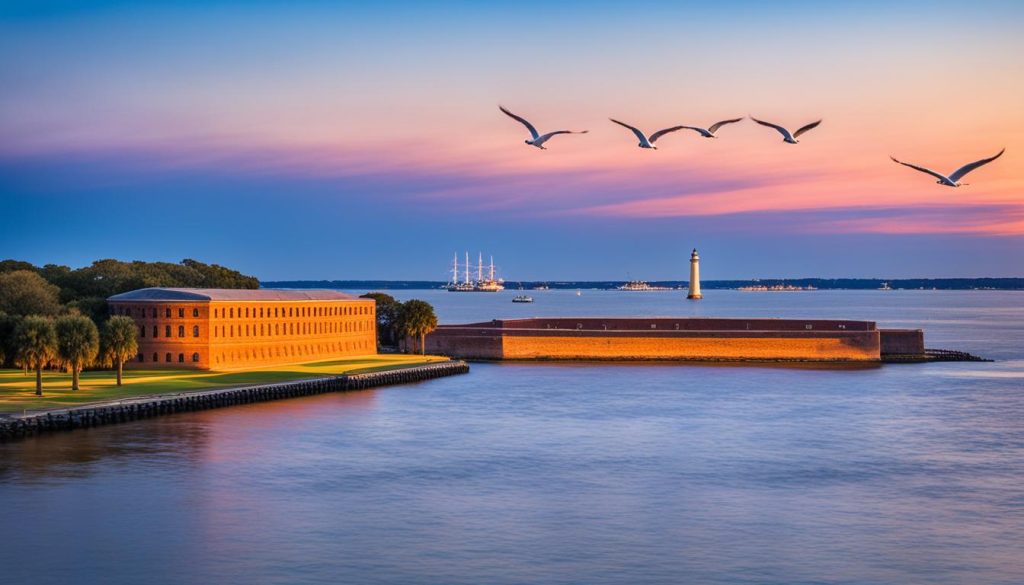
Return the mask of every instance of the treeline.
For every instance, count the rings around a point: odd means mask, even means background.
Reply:
[[[40,267],[22,261],[0,260],[0,366],[14,366],[37,371],[37,394],[41,393],[42,369],[56,367],[72,372],[74,389],[78,388],[78,375],[82,369],[98,365],[117,366],[119,385],[123,363],[137,353],[136,326],[128,317],[108,317],[107,297],[145,287],[259,288],[259,280],[227,268],[187,259],[178,264],[162,262],[125,262],[108,259],[77,269],[51,264]]]
[[[24,315],[33,314],[54,316],[74,309],[100,323],[107,315],[106,299],[113,295],[146,287],[177,287],[254,289],[259,288],[259,279],[215,264],[207,264],[187,258],[180,263],[132,261],[126,262],[110,259],[94,261],[90,266],[74,269],[62,265],[48,264],[39,268],[27,262],[15,260],[0,260],[0,313],[11,315]]]

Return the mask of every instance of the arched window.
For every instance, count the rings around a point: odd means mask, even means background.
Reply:
[[[165,361],[168,363],[171,363],[172,361],[172,354],[170,353],[166,353],[165,357]]]
[[[166,318],[170,318],[171,316],[171,310],[169,307],[165,309],[165,316]]]
[[[158,326],[155,326],[155,324],[152,328],[152,337],[156,338],[157,336],[158,338]]]
[[[198,352],[192,354],[192,362],[199,362],[200,358],[200,356]]]
[[[165,325],[165,337],[171,337],[172,334],[170,325]]]
[[[140,329],[140,337],[145,337],[145,334],[146,330],[145,326],[141,326]]]
[[[245,316],[247,319],[250,315],[249,314],[249,309],[247,306],[245,309]]]
[[[199,334],[200,329],[198,325],[192,327],[192,333],[193,337],[199,337],[200,333]]]
[[[193,308],[192,316],[195,317],[199,317],[199,309],[197,308]]]
[[[178,326],[178,337],[184,337],[185,335],[185,328],[183,325],[179,325],[181,326]]]
[[[185,357],[183,353],[179,353],[178,356],[178,363],[184,363],[185,361]]]
[[[159,361],[158,356],[158,354],[154,352],[152,355],[152,361],[155,363]]]
[[[151,309],[151,316],[152,318],[156,318],[157,316],[157,310],[155,307]]]
[[[178,308],[178,317],[180,318],[184,318],[185,316],[185,309],[183,308]]]
[[[233,307],[229,309],[229,314],[232,319],[234,316],[234,309]]]

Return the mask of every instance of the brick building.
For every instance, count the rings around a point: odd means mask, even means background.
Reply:
[[[376,353],[375,301],[334,291],[319,290],[146,288],[115,295],[108,299],[111,314],[132,316],[139,328],[139,354],[128,367],[176,367],[194,369],[223,370],[323,360]]]

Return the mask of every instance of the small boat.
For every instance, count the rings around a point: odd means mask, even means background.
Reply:
[[[512,302],[517,303],[531,303],[535,301],[531,296],[525,295],[518,295],[512,298]]]
[[[576,292],[576,296],[581,296],[581,290],[577,290]]]

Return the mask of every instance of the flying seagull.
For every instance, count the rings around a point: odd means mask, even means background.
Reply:
[[[969,163],[959,168],[947,176],[941,174],[927,168],[898,160],[893,157],[889,157],[895,162],[900,164],[930,175],[938,179],[937,183],[945,186],[954,187],[959,187],[966,184],[958,181],[970,172],[997,159],[1006,151],[1004,147],[999,153],[991,157]]]
[[[525,140],[526,144],[542,149],[546,149],[544,143],[554,136],[561,134],[586,134],[588,130],[580,131],[561,130],[549,132],[545,134],[540,134],[532,124],[525,119],[513,113],[504,107],[499,105],[499,108],[503,113],[519,122],[525,126],[533,138]]]
[[[772,128],[779,132],[783,137],[785,143],[796,144],[800,141],[796,139],[806,132],[818,126],[823,120],[819,120],[811,123],[799,128],[796,132],[792,133],[787,129],[779,125],[757,119],[751,116],[752,120],[761,125]]]
[[[696,131],[705,138],[717,138],[716,133],[722,126],[738,122],[744,119],[742,116],[741,118],[725,120],[716,123],[705,129],[705,128],[689,126],[683,126],[682,128]]]
[[[663,135],[685,128],[684,126],[676,126],[660,130],[648,136],[635,127],[629,125],[617,120],[608,118],[613,122],[630,130],[636,135],[640,142],[638,144],[639,148],[656,149],[655,142]]]

